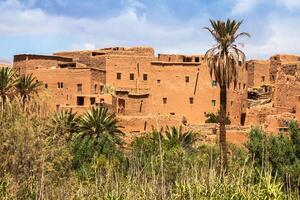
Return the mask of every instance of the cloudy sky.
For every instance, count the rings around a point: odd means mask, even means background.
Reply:
[[[49,54],[56,51],[100,48],[114,46],[153,46],[157,53],[181,53],[185,54],[204,53],[214,42],[209,34],[201,28],[209,25],[209,19],[225,19],[230,18],[244,21],[241,30],[251,33],[251,38],[246,38],[241,41],[245,44],[244,49],[248,58],[266,58],[275,53],[289,53],[300,54],[300,0],[0,0],[0,60],[11,60],[14,54],[26,53]]]

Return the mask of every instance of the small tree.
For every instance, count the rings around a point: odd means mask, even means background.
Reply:
[[[3,102],[5,102],[7,97],[8,96],[10,91],[12,90],[16,83],[15,74],[11,68],[9,67],[3,67],[5,68],[0,68],[0,97],[1,97]]]

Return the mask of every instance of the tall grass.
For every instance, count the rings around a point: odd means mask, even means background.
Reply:
[[[26,105],[26,110],[21,106],[18,100],[8,101],[1,111],[0,122],[0,199],[78,199],[139,200],[168,199],[173,200],[196,199],[271,199],[299,199],[299,191],[286,184],[268,167],[258,167],[245,150],[235,147],[230,147],[232,153],[229,162],[229,169],[224,179],[220,179],[218,163],[219,155],[218,149],[215,145],[183,146],[172,140],[172,144],[160,136],[149,134],[135,140],[130,146],[130,150],[125,151],[118,147],[109,151],[98,151],[97,147],[92,147],[89,142],[74,140],[68,141],[62,136],[53,138],[49,129],[49,123],[51,123],[51,113],[47,113],[46,101],[42,99],[36,99]],[[104,144],[109,148],[109,143]]]

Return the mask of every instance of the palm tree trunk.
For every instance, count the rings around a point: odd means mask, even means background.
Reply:
[[[220,87],[220,119],[219,124],[220,122],[220,129],[219,142],[221,155],[220,159],[220,163],[221,175],[223,177],[226,171],[227,165],[227,152],[226,133],[226,128],[225,126],[226,122],[227,104],[227,90],[226,85],[224,85]]]

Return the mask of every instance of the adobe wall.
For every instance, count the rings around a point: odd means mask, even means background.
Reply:
[[[297,103],[297,99],[296,96],[300,94],[300,64],[290,65],[291,64],[287,65],[283,65],[281,69],[280,67],[277,74],[277,79],[275,83],[274,101],[274,105],[277,110],[278,113],[287,112],[295,112]]]
[[[58,68],[54,69],[39,69],[27,70],[26,73],[30,74],[32,73],[38,80],[43,82],[43,86],[48,93],[53,95],[55,100],[53,103],[53,106],[68,105],[77,105],[77,96],[92,94],[100,94],[100,88],[95,92],[95,84],[99,85],[105,83],[105,72],[97,70],[87,69],[89,68],[83,69],[77,68],[73,69],[63,68]],[[82,92],[78,91],[77,84],[82,84]],[[86,106],[90,106],[90,102],[87,100],[85,100],[84,105]],[[58,83],[63,83],[63,87],[59,86],[58,87]]]
[[[72,58],[62,57],[58,56],[54,56],[34,55],[26,54],[23,54],[19,55],[15,55],[14,57],[13,68],[20,74],[25,74],[26,72],[26,70],[31,70],[43,68],[49,69],[47,68],[57,67],[58,65],[59,64],[67,62],[72,62]]]
[[[252,61],[248,61],[246,65],[247,66],[248,78],[248,87],[252,88],[253,87],[259,87],[262,85],[266,84],[270,84],[270,61],[268,60],[250,60]]]
[[[296,94],[296,118],[299,122],[300,120],[300,95],[297,96]]]

